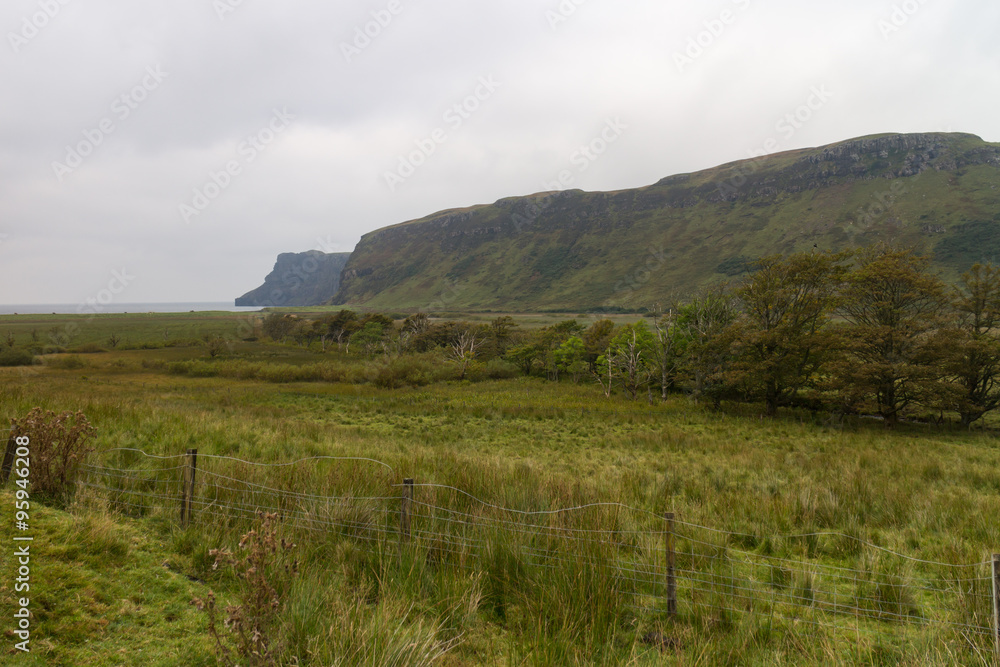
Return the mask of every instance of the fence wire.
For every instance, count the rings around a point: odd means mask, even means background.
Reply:
[[[311,457],[287,463],[259,463],[226,456],[199,456],[190,503],[193,519],[208,518],[221,524],[246,525],[261,512],[276,513],[284,524],[353,541],[362,547],[411,549],[436,566],[483,572],[505,571],[571,577],[625,601],[631,613],[663,618],[671,604],[668,582],[672,575],[678,616],[701,621],[757,614],[824,631],[899,633],[933,628],[965,644],[988,647],[995,637],[991,562],[949,563],[915,558],[840,532],[822,532],[768,537],[731,532],[678,520],[619,503],[598,503],[555,509],[510,508],[480,498],[459,488],[436,484],[399,484],[390,466],[368,458]],[[187,464],[183,456],[152,456],[134,448],[108,451],[104,464],[83,466],[82,486],[103,495],[112,509],[130,516],[179,515]],[[756,549],[746,548],[746,543],[761,543]]]

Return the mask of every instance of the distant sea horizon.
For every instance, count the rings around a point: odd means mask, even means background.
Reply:
[[[232,300],[227,302],[170,302],[148,303],[116,303],[105,305],[96,304],[92,306],[87,304],[32,304],[0,305],[0,315],[25,314],[77,314],[136,313],[178,313],[212,311],[243,312],[261,311],[261,307],[237,307]]]

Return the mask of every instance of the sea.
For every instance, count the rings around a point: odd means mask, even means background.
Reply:
[[[25,314],[75,314],[112,313],[181,313],[211,311],[240,312],[254,312],[262,309],[258,307],[237,307],[230,302],[186,302],[164,303],[112,303],[107,305],[95,304],[32,304],[0,305],[0,315]]]

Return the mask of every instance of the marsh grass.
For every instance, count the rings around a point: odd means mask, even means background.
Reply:
[[[139,642],[134,623],[141,617],[150,636],[169,636],[172,622],[194,628],[188,600],[206,581],[229,601],[235,585],[212,568],[211,550],[235,546],[262,506],[280,512],[282,529],[298,546],[303,574],[287,593],[288,613],[278,628],[288,660],[306,664],[808,664],[993,664],[989,629],[992,612],[985,560],[1000,547],[999,447],[994,433],[908,425],[890,433],[877,424],[845,419],[836,429],[804,412],[764,421],[749,407],[712,413],[678,396],[656,406],[605,397],[594,387],[516,378],[387,388],[369,380],[367,364],[241,341],[231,356],[210,362],[201,348],[175,346],[77,355],[87,366],[0,370],[0,417],[21,417],[34,407],[81,410],[97,428],[95,465],[129,472],[114,479],[87,469],[71,514],[43,510],[50,531],[43,631],[63,647],[48,656],[54,664],[114,664],[116,651]],[[178,527],[181,458],[154,459],[121,447],[174,458],[190,447],[199,448],[196,519],[186,530]],[[662,514],[676,512],[679,616],[664,614]],[[405,477],[417,478],[412,540],[399,540],[399,486]],[[209,664],[210,644],[195,641],[182,652],[188,664]],[[355,460],[291,462],[314,456],[362,457],[388,465]],[[342,365],[347,376],[329,382],[314,373]],[[141,579],[148,599],[120,592]],[[622,503],[638,511],[612,506],[553,512],[597,503]],[[133,607],[169,609],[171,621]],[[177,363],[196,372],[166,372]]]

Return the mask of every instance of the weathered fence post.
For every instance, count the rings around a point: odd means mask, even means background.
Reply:
[[[16,445],[16,437],[12,429],[8,440],[2,464],[2,472],[0,472],[0,484],[5,484],[9,477],[15,459]]]
[[[993,615],[993,630],[995,642],[995,649],[998,655],[1000,655],[1000,554],[993,554],[992,559],[992,579]]]
[[[401,542],[409,542],[411,534],[411,516],[413,496],[413,490],[414,480],[411,478],[404,479],[403,492],[401,502],[400,525],[400,538]]]
[[[677,614],[677,609],[675,567],[674,534],[674,512],[669,512],[664,515],[666,520],[665,545],[666,559],[667,608],[668,614],[672,616]]]
[[[187,465],[183,467],[182,476],[181,522],[182,527],[187,527],[192,515],[193,499],[196,473],[197,449],[189,448],[187,451]]]

